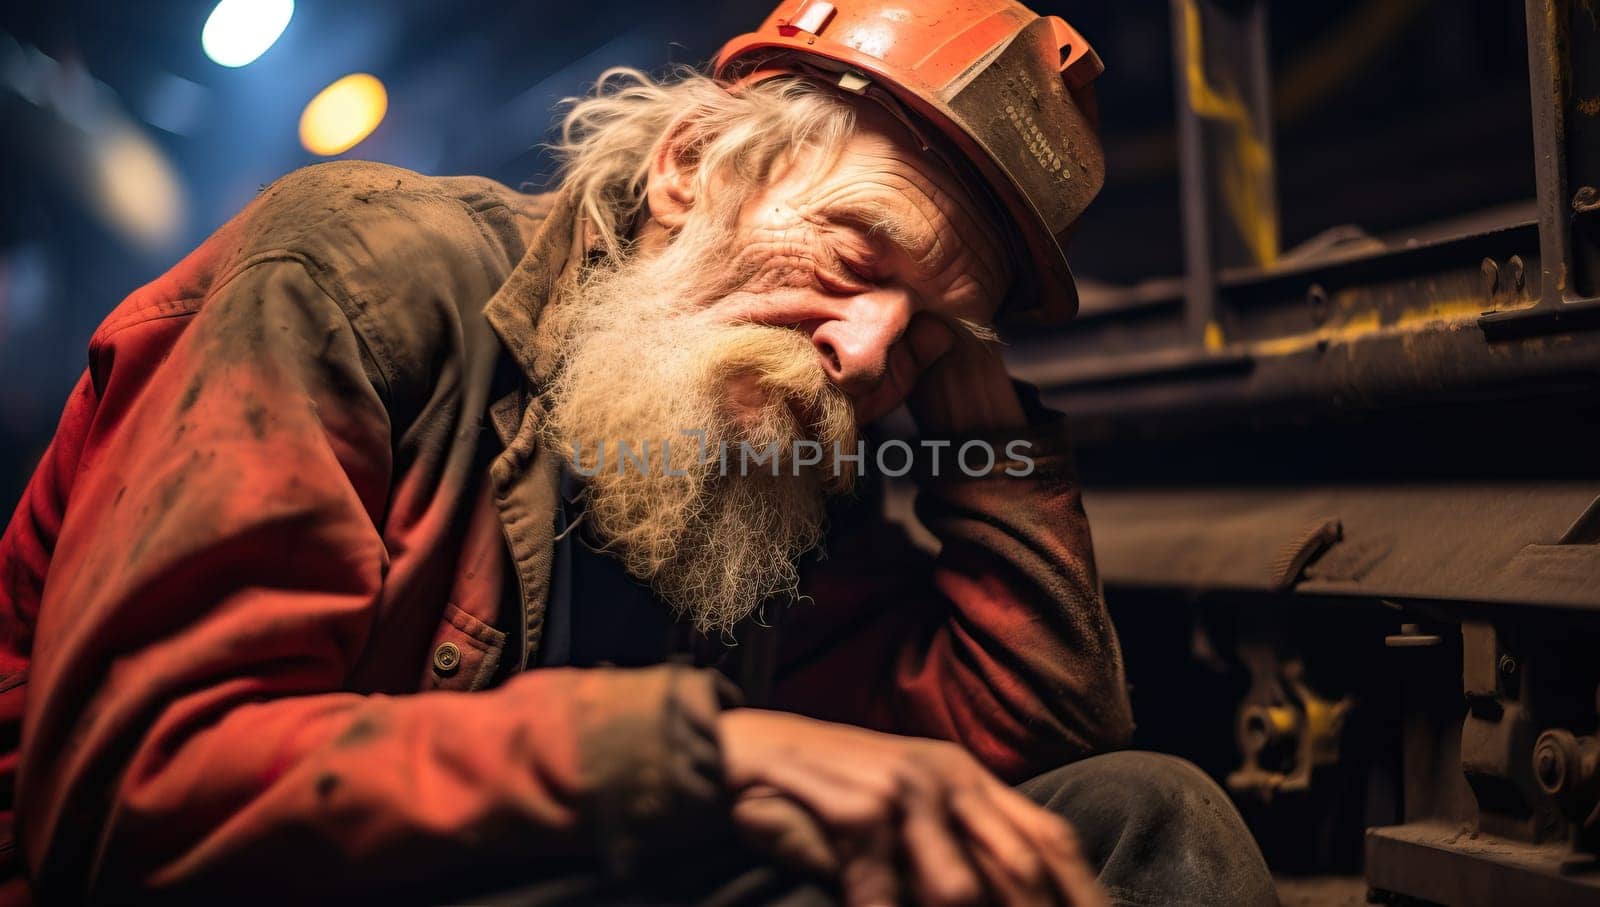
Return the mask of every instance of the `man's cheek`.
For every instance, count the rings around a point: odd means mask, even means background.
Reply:
[[[740,418],[747,418],[761,411],[768,402],[768,395],[760,385],[758,376],[746,371],[741,371],[727,377],[723,388],[725,405],[730,415]]]

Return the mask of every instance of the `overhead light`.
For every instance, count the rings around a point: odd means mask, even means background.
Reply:
[[[201,39],[203,49],[209,58],[220,65],[235,68],[245,66],[258,58],[277,41],[289,23],[294,11],[294,0],[220,0],[203,27]]]
[[[387,109],[387,93],[382,83],[370,74],[358,73],[343,77],[323,89],[306,106],[300,119],[299,132],[302,145],[312,153],[325,156],[337,155],[349,149],[370,135],[383,119]]]

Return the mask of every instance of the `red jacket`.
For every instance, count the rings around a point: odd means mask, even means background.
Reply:
[[[447,897],[465,873],[536,872],[543,861],[606,857],[619,866],[716,817],[722,803],[714,717],[731,700],[715,672],[690,668],[521,670],[491,687],[502,661],[519,670],[536,651],[549,581],[559,465],[535,443],[541,412],[529,393],[550,369],[533,344],[533,322],[556,283],[573,275],[575,212],[561,196],[526,197],[482,178],[428,178],[384,165],[325,163],[284,177],[167,274],[129,296],[100,326],[58,428],[0,543],[0,819],[0,871],[51,900],[344,898],[354,893]],[[999,774],[1014,779],[1122,741],[1131,729],[1119,652],[1096,586],[1088,534],[1059,426],[1038,432],[1032,478],[944,476],[924,483],[918,510],[943,547],[932,561],[880,524],[856,528],[806,584],[814,602],[793,608],[777,648],[774,705],[833,719],[961,741]],[[501,618],[507,595],[521,612]]]

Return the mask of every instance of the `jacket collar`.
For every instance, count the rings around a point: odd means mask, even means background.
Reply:
[[[564,190],[559,192],[551,209],[531,238],[521,259],[484,308],[485,317],[532,387],[540,387],[554,365],[547,352],[538,349],[536,329],[541,314],[564,283],[575,281],[582,262],[584,219],[580,217],[574,193]]]
[[[503,348],[524,376],[520,386],[490,404],[489,417],[504,448],[490,465],[489,476],[522,603],[521,642],[517,668],[525,670],[539,650],[548,600],[554,544],[554,517],[559,507],[560,457],[539,455],[538,435],[544,412],[538,397],[529,392],[541,386],[555,364],[551,352],[539,350],[537,330],[539,319],[566,281],[577,279],[583,242],[576,241],[580,221],[571,192],[562,192],[530,239],[520,261],[484,307],[484,317],[500,339]]]

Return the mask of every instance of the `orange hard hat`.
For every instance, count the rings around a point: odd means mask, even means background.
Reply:
[[[780,75],[800,74],[825,79],[845,91],[879,100],[964,179],[979,197],[1006,212],[1031,269],[1026,267],[1007,309],[1034,309],[1041,320],[1065,320],[1077,312],[1078,294],[1063,248],[1072,228],[1104,183],[1104,155],[1098,139],[1092,84],[1104,67],[1089,44],[1059,16],[1042,17],[1010,0],[783,0],[756,31],[733,38],[720,50],[714,66],[718,77],[737,85]]]

